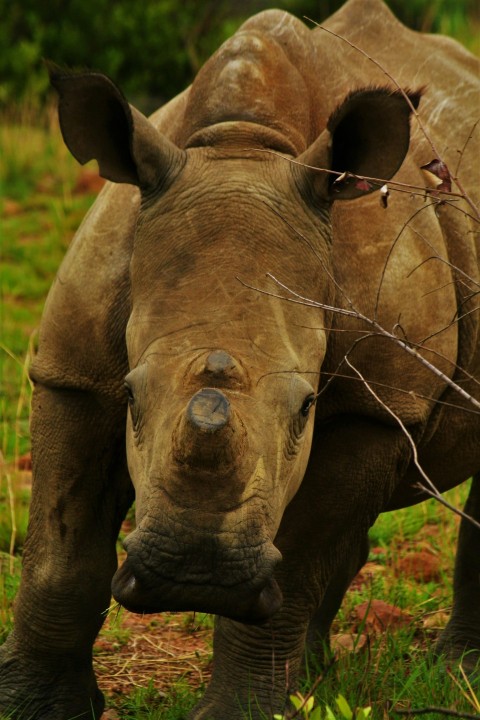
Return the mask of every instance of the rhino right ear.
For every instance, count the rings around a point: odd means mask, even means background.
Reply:
[[[326,128],[317,139],[297,160],[308,167],[304,174],[313,190],[314,196],[328,201],[353,199],[379,188],[398,171],[408,151],[410,139],[410,118],[412,107],[417,108],[421,97],[421,90],[416,92],[393,90],[387,87],[358,89],[350,93],[330,117]],[[339,181],[345,172],[362,177],[375,178],[379,181],[366,189],[349,178]],[[333,171],[333,176],[326,173],[308,169],[314,167]]]
[[[61,131],[66,145],[77,160],[82,164],[94,159],[98,161],[100,176],[118,183],[131,183],[146,191],[150,191],[162,184],[167,177],[180,171],[185,161],[185,153],[155,129],[149,120],[129,104],[117,86],[103,74],[90,72],[77,74],[68,73],[49,63],[48,67],[51,83],[59,95],[59,115]]]

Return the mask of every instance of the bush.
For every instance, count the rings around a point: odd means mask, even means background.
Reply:
[[[0,107],[13,102],[36,99],[44,101],[48,88],[48,78],[41,59],[46,58],[66,67],[98,69],[114,78],[134,101],[150,109],[176,94],[188,84],[206,58],[250,15],[272,5],[289,11],[301,18],[305,16],[321,21],[343,4],[343,0],[270,0],[245,0],[241,3],[231,0],[136,0],[53,0],[41,3],[36,0],[0,0],[0,48]],[[416,0],[387,0],[393,10],[407,25],[423,31],[438,31],[462,37],[472,48],[479,24],[477,0]],[[141,102],[143,98],[150,98],[150,108]]]

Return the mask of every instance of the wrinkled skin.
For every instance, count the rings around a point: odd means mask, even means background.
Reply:
[[[432,150],[414,120],[409,148],[411,106],[376,66],[338,38],[307,27],[284,12],[268,11],[249,20],[203,68],[192,86],[147,121],[103,75],[51,73],[60,97],[60,121],[66,143],[81,163],[96,157],[102,175],[111,180],[77,234],[48,298],[31,376],[35,384],[32,420],[34,476],[31,516],[13,633],[0,651],[0,710],[25,706],[34,720],[62,720],[83,714],[99,718],[104,704],[91,667],[91,649],[111,595],[134,613],[189,609],[216,613],[214,675],[192,718],[222,720],[282,710],[299,673],[306,643],[319,654],[349,582],[367,557],[367,531],[380,512],[422,501],[411,444],[398,419],[417,443],[419,462],[442,492],[480,471],[479,414],[445,380],[451,377],[474,396],[479,369],[478,238],[463,201],[435,209],[419,195],[392,193],[387,210],[374,194],[303,165],[423,186],[419,166],[432,160]],[[448,165],[453,169],[475,123],[478,62],[451,40],[418,35],[401,26],[378,0],[352,0],[325,24],[378,59],[401,86],[413,89],[409,97]],[[479,530],[464,521],[460,531],[452,616],[438,650],[456,659],[470,649],[465,664],[472,669],[480,652]],[[435,374],[357,317],[328,310],[332,306],[360,312],[412,344],[445,375]],[[462,158],[462,178],[472,200],[478,202],[478,129]],[[126,540],[127,561],[116,571],[115,542],[120,524],[135,495],[137,528]],[[467,512],[480,520],[480,482],[473,481]],[[302,304],[294,294],[315,300],[316,306]]]

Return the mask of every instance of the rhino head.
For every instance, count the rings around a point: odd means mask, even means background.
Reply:
[[[269,273],[294,292],[329,306],[335,294],[330,257],[331,231],[329,212],[332,201],[365,194],[352,183],[332,183],[336,176],[311,167],[388,179],[398,170],[409,144],[409,108],[401,93],[370,89],[348,96],[316,140],[303,148],[265,122],[223,117],[176,144],[158,131],[154,124],[129,105],[117,87],[102,74],[67,75],[55,72],[51,78],[60,95],[60,121],[66,144],[81,163],[96,158],[102,175],[115,182],[139,186],[141,199],[130,264],[131,312],[125,334],[130,370],[124,382],[128,399],[127,450],[130,475],[136,491],[137,527],[126,540],[127,559],[113,579],[113,594],[121,604],[136,612],[195,609],[249,622],[263,621],[280,608],[283,599],[275,576],[282,556],[274,544],[284,511],[303,481],[312,441],[316,393],[329,338],[329,312],[302,304],[293,294],[288,301],[277,298],[279,287],[265,276]]]

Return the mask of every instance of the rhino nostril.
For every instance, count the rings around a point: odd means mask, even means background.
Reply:
[[[125,590],[128,592],[132,593],[136,591],[137,587],[137,581],[136,577],[132,574],[130,578],[127,581],[125,586]]]
[[[189,403],[187,410],[187,415],[189,422],[196,428],[208,432],[214,432],[224,427],[230,421],[230,404],[226,396],[218,390],[211,388],[204,388],[195,394]]]

